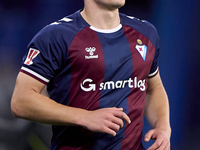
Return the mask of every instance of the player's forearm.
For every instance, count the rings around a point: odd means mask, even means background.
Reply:
[[[13,113],[16,117],[27,119],[33,121],[50,124],[59,125],[65,125],[72,124],[72,125],[76,124],[79,119],[79,115],[83,113],[84,110],[73,108],[59,104],[56,102],[52,100],[47,97],[35,92],[36,91],[29,91],[24,93],[20,95],[17,94],[17,91],[15,91],[12,99],[11,106]]]
[[[155,141],[153,145],[150,146],[148,150],[153,149],[170,149],[170,144],[171,130],[169,118],[169,107],[168,98],[164,88],[161,81],[159,74],[158,75],[148,81],[148,86],[149,84],[147,91],[146,98],[145,115],[147,119],[151,125],[153,129],[148,131],[145,136],[144,141],[147,142],[151,139],[154,139]]]
[[[162,84],[163,83],[160,83],[154,88],[147,91],[146,98],[145,116],[153,128],[161,127],[170,130],[169,112],[169,107],[168,98],[164,88]]]
[[[130,118],[124,113],[122,108],[111,108],[99,109],[94,111],[90,111],[78,108],[75,108],[60,104],[51,99],[39,93],[44,89],[45,85],[37,80],[23,73],[19,73],[11,102],[11,108],[15,116],[18,117],[38,122],[51,124],[56,125],[76,125],[84,127],[92,131],[96,132],[100,132],[107,133],[111,135],[115,136],[117,131],[123,126],[123,120],[130,124]]]
[[[127,122],[128,123],[130,123],[130,118],[124,113],[122,108],[111,108],[99,109],[95,111],[88,111],[83,109],[75,108],[56,103],[56,102],[38,93],[36,93],[32,91],[33,92],[28,92],[27,96],[23,96],[27,94],[25,94],[24,93],[22,97],[15,97],[15,91],[12,101],[12,110],[14,114],[18,117],[38,122],[56,125],[76,125],[81,126],[95,132],[101,132],[109,134],[115,136],[117,131],[122,127],[123,127],[123,120]],[[28,101],[28,103],[26,102],[24,101]]]
[[[30,120],[44,123],[61,125],[72,124],[77,124],[77,120],[78,122],[80,118],[80,115],[84,114],[85,110],[74,108],[69,107],[58,103],[44,95],[40,94],[42,90],[43,90],[45,85],[44,84],[29,76],[21,72],[20,72],[17,78],[16,85],[13,94],[11,102],[11,108],[14,115],[14,116]]]

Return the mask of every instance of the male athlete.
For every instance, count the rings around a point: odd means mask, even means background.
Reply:
[[[84,9],[62,19],[47,26],[38,33],[33,39],[28,46],[28,51],[24,59],[23,64],[17,79],[16,84],[11,103],[11,107],[14,115],[21,118],[53,125],[53,136],[50,150],[139,150],[144,149],[142,142],[143,113],[153,127],[144,137],[144,141],[147,142],[151,139],[155,139],[154,143],[148,150],[170,150],[170,138],[171,130],[169,120],[169,110],[168,99],[160,78],[158,67],[159,38],[155,29],[150,23],[119,13],[118,9],[125,4],[125,0],[84,0]],[[46,85],[49,97],[42,95],[41,92]]]

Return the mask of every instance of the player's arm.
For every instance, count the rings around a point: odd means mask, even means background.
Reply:
[[[169,118],[169,105],[168,98],[162,83],[159,73],[157,75],[153,77],[148,80],[148,87],[146,97],[145,116],[151,125],[153,129],[148,132],[145,136],[145,139],[143,139],[147,142],[151,139],[155,139],[155,140],[154,144],[147,150],[155,150],[153,149],[162,150],[169,150],[170,148],[170,142],[171,130]]]
[[[13,94],[11,102],[11,109],[15,117],[27,119],[33,121],[50,124],[57,125],[79,125],[89,129],[96,132],[104,132],[113,135],[115,135],[118,130],[123,126],[123,120],[129,123],[129,118],[123,111],[123,110],[118,108],[102,109],[94,111],[88,111],[83,109],[75,108],[63,105],[58,103],[51,99],[46,96],[42,95],[41,92],[44,89],[45,85],[37,80],[21,72],[20,72],[17,78],[16,85]]]

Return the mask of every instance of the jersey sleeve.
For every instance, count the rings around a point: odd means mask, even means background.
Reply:
[[[155,51],[155,53],[151,68],[150,72],[148,76],[150,78],[154,77],[158,72],[159,70],[159,62],[158,57],[160,52],[160,48],[156,48]]]
[[[46,84],[54,77],[56,73],[62,65],[63,55],[65,55],[61,49],[62,45],[60,41],[58,32],[56,32],[55,27],[52,26],[54,25],[49,25],[40,31],[32,40],[29,44],[28,47],[28,51],[26,54],[23,58],[23,62],[22,67],[20,71],[29,75],[43,83]]]
[[[149,75],[147,76],[150,78],[154,77],[159,71],[159,61],[158,57],[159,59],[160,47],[160,39],[157,31],[155,27],[151,24],[152,28],[153,28],[154,34],[153,39],[155,39],[151,41],[153,41],[153,44],[155,48],[155,52],[154,57],[150,71]]]

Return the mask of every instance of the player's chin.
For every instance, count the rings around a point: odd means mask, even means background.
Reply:
[[[116,7],[120,8],[124,6],[125,4],[125,0],[120,0],[118,1],[120,2],[116,3]]]
[[[124,4],[118,3],[116,4],[115,4],[110,7],[110,10],[113,10],[118,9],[124,6]]]
[[[110,6],[114,9],[115,9],[123,7],[125,4],[125,0],[114,0],[110,2],[113,4],[111,5]]]
[[[120,0],[121,6],[121,7],[125,5],[126,1],[127,0]]]

